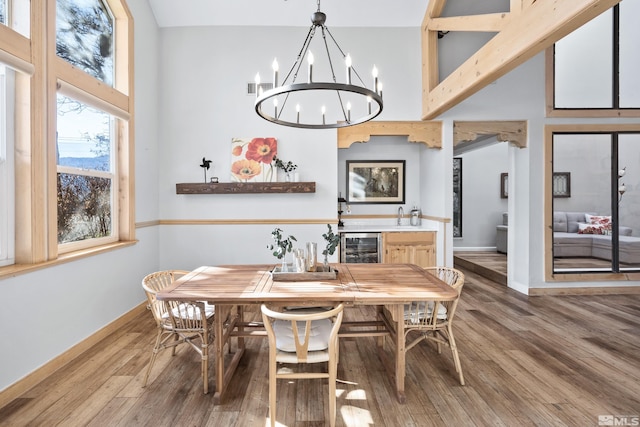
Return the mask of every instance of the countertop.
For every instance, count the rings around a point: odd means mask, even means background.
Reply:
[[[407,224],[403,224],[399,226],[394,224],[345,224],[345,226],[337,228],[340,233],[379,232],[415,232],[438,231],[431,226],[422,225],[420,226],[412,226]]]

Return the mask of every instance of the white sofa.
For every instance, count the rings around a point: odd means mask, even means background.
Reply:
[[[587,224],[586,214],[595,215],[595,213],[555,211],[553,217],[554,245],[554,257],[593,257],[602,259],[611,260],[611,236],[598,234],[579,234],[580,224]],[[619,226],[619,258],[622,263],[640,263],[640,238],[632,236],[632,228]]]

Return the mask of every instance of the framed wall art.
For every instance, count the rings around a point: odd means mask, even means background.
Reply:
[[[362,204],[405,204],[405,160],[373,160],[371,161],[346,161],[347,191],[347,202],[351,204],[361,203]]]
[[[501,173],[500,178],[500,197],[503,198],[508,198],[508,173]]]
[[[277,169],[273,161],[274,156],[277,154],[277,140],[273,137],[267,137],[263,138],[232,138],[231,153],[231,182],[277,182]]]
[[[553,197],[562,198],[567,198],[571,196],[571,185],[570,172],[553,172],[552,182],[553,188]]]

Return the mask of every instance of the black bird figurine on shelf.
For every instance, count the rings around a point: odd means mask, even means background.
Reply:
[[[211,163],[211,160],[206,160],[204,156],[202,159],[202,164],[199,166],[202,167],[204,170],[204,180],[205,184],[207,182],[207,178],[206,176],[207,172],[206,172],[210,167]]]

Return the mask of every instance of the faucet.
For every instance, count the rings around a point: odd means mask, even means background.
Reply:
[[[400,226],[402,222],[402,219],[404,215],[404,211],[402,206],[401,205],[398,209],[397,221],[397,225]]]

